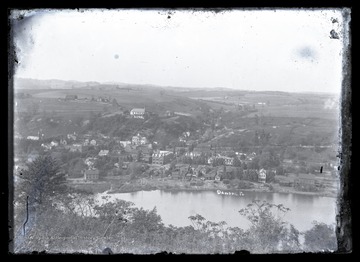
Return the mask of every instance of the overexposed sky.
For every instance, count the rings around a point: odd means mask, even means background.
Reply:
[[[57,10],[13,11],[13,18],[24,13],[25,19],[20,20],[14,19],[15,43],[19,63],[14,76],[26,78],[130,83],[135,84],[151,84],[167,86],[200,87],[224,87],[248,90],[274,90],[295,92],[302,91],[329,92],[339,93],[341,88],[342,46],[342,22],[341,10],[233,10],[219,13],[202,11],[153,9],[149,10]],[[330,32],[333,28],[339,35],[341,39],[330,39]]]

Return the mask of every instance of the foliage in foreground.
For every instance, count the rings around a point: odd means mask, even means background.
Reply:
[[[21,234],[17,237],[15,251],[20,253],[34,251],[61,252],[70,253],[74,252],[97,253],[108,247],[115,253],[155,253],[163,251],[175,253],[233,253],[238,250],[248,250],[253,253],[295,252],[332,250],[336,249],[336,241],[334,230],[327,225],[317,224],[310,230],[304,233],[305,237],[305,245],[301,246],[299,238],[301,233],[292,226],[285,223],[270,210],[275,209],[283,213],[284,206],[274,206],[265,202],[255,201],[239,212],[250,220],[251,224],[250,228],[246,230],[235,227],[227,227],[225,222],[215,223],[207,220],[200,215],[190,216],[191,226],[183,227],[165,226],[155,209],[147,210],[136,208],[131,203],[120,200],[99,206],[89,197],[87,201],[77,202],[72,200],[73,205],[63,205],[61,209],[51,206],[37,210],[37,218],[31,229],[27,232],[25,237]],[[79,204],[82,211],[89,209],[89,213],[79,212]]]

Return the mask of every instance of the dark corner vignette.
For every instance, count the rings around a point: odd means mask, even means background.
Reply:
[[[340,190],[338,200],[337,226],[336,231],[338,242],[338,253],[352,253],[353,249],[352,212],[354,212],[352,203],[353,189],[352,180],[353,182],[352,165],[352,112],[352,53],[352,32],[351,9],[347,8],[343,10],[344,26],[344,36],[346,36],[343,43],[344,56],[343,57],[343,74],[341,101],[341,129],[340,133],[341,149],[338,156],[340,159]]]
[[[350,21],[350,10],[343,10],[344,22],[344,30],[348,30],[342,35],[349,36],[348,41],[344,41],[343,76],[341,99],[341,140],[340,138],[341,149],[338,156],[341,160],[340,169],[340,188],[337,205],[339,211],[336,217],[337,224],[336,231],[338,249],[335,253],[352,253],[352,227],[351,223],[352,205],[351,198],[352,190],[350,182],[351,178],[351,166],[352,146],[351,148],[352,135],[351,94],[352,96],[351,83],[351,35],[350,28],[347,27],[347,21]],[[13,206],[14,194],[13,176],[14,156],[13,152],[14,138],[13,122],[14,118],[13,114],[14,98],[14,72],[18,62],[13,41],[14,31],[14,24],[19,24],[24,17],[19,17],[17,21],[11,22],[9,18],[8,51],[8,65],[9,69],[8,78],[8,126],[8,164],[9,216],[10,230],[9,249],[12,253],[13,247]],[[113,250],[107,246],[99,253],[109,255],[114,255]],[[236,255],[248,255],[250,251],[244,250],[240,250],[233,253]],[[164,251],[154,255],[166,256],[175,254]],[[331,39],[339,39],[337,32],[330,32]],[[192,217],[194,224],[201,222],[201,218]],[[28,220],[28,216],[24,222],[23,227],[24,233]],[[104,237],[108,232],[108,228],[113,224],[112,220],[104,233]],[[70,100],[74,100],[78,97],[68,97],[64,98]],[[169,12],[167,19],[170,19],[173,14]],[[28,212],[28,196],[26,202],[27,214]],[[118,59],[120,55],[116,54],[113,58]],[[222,190],[221,194],[225,195],[228,193]],[[88,174],[97,177],[98,174]],[[323,169],[321,165],[320,172],[321,174]],[[161,97],[165,94],[160,92]],[[135,113],[144,114],[140,111]],[[143,138],[138,135],[140,140]],[[107,152],[102,153],[107,155]],[[36,251],[35,254],[40,254]]]
[[[7,56],[6,71],[5,71],[7,91],[7,160],[7,183],[3,183],[4,186],[6,186],[7,198],[7,218],[6,222],[7,228],[6,232],[7,240],[7,244],[8,254],[13,254],[14,250],[14,211],[13,207],[14,193],[13,173],[14,159],[14,153],[13,149],[14,141],[13,137],[14,135],[14,113],[13,109],[14,101],[14,93],[13,78],[17,61],[15,50],[14,41],[14,27],[13,22],[11,18],[11,12],[15,9],[7,8],[7,22],[6,27],[7,49],[6,47]]]

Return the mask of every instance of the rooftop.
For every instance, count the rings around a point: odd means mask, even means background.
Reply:
[[[145,113],[145,108],[133,108],[131,111],[131,112],[144,113]]]

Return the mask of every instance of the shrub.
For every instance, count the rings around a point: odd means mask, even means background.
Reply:
[[[334,228],[331,226],[321,223],[314,221],[314,226],[309,230],[304,233],[304,237],[305,241],[304,244],[306,249],[310,251],[332,250],[336,250],[337,248],[337,241]]]
[[[225,179],[224,178],[223,183],[227,185],[228,184],[230,184],[230,180],[229,179]]]
[[[241,189],[247,189],[252,188],[252,185],[248,182],[244,181],[240,181],[238,185],[238,188]]]

